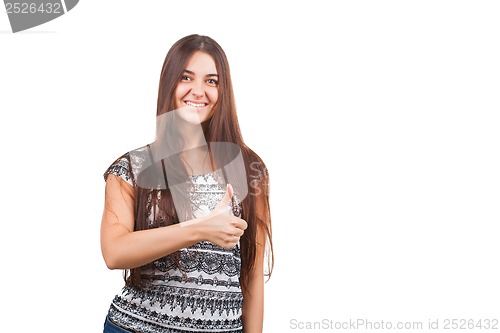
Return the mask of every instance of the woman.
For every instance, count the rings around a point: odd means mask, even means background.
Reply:
[[[178,40],[167,53],[161,72],[157,108],[157,134],[154,142],[122,155],[106,171],[105,207],[101,225],[101,250],[108,269],[124,269],[125,286],[112,302],[105,323],[104,332],[184,332],[262,332],[263,320],[263,276],[271,274],[273,257],[267,169],[260,157],[244,144],[238,124],[228,62],[223,50],[214,40],[206,36],[191,35]],[[267,271],[263,270],[267,259]]]

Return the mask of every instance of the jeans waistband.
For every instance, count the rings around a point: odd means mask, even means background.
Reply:
[[[120,324],[110,319],[109,316],[106,316],[106,319],[104,333],[140,333],[136,331],[128,328],[127,328]]]

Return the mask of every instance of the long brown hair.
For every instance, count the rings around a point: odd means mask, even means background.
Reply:
[[[218,142],[228,142],[236,144],[241,150],[246,172],[246,179],[248,186],[248,194],[241,203],[242,207],[241,218],[247,222],[248,226],[240,240],[242,265],[241,266],[240,283],[243,290],[247,288],[250,274],[254,267],[258,245],[266,250],[266,265],[265,275],[270,277],[272,272],[274,259],[272,239],[271,220],[269,201],[269,176],[265,164],[258,155],[245,145],[240,129],[237,116],[229,66],[225,53],[217,42],[207,36],[195,35],[189,35],[177,41],[168,52],[164,61],[160,77],[157,106],[157,117],[175,109],[174,93],[189,60],[192,54],[197,51],[203,51],[210,55],[215,63],[218,75],[218,98],[211,117],[202,124],[204,135],[207,143]],[[171,225],[179,222],[173,203],[172,196],[169,189],[157,190],[146,189],[136,186],[135,201],[135,230],[141,230]],[[127,284],[139,288],[143,287],[141,279],[141,272],[144,266],[125,271],[125,280]],[[257,244],[257,230],[266,235],[266,244]],[[153,225],[148,224],[147,217],[148,213],[151,209],[155,210]],[[173,253],[174,261],[178,261],[178,253]],[[155,209],[157,205],[159,209],[157,213]]]

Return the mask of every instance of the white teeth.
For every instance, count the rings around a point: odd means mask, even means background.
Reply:
[[[205,105],[205,103],[199,104],[188,101],[187,100],[186,104],[193,107],[204,107]]]

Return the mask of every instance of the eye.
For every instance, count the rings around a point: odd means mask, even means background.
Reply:
[[[181,81],[190,81],[192,80],[190,76],[186,75],[182,75],[181,77]]]
[[[207,82],[209,85],[217,86],[218,84],[218,80],[214,79],[208,79]]]

